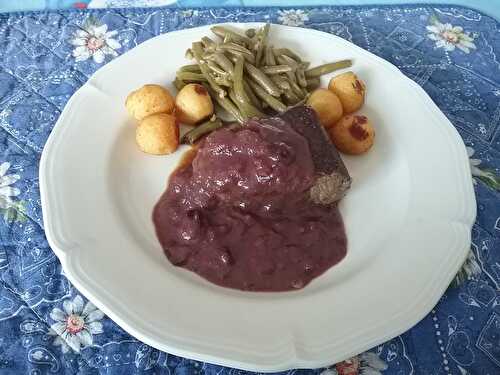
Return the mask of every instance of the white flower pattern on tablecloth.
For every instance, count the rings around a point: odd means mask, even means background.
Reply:
[[[496,175],[494,171],[478,168],[482,161],[481,159],[473,158],[475,151],[472,147],[467,146],[466,148],[469,159],[470,167],[474,185],[477,185],[477,178],[486,184],[486,185],[495,190],[500,190],[500,178]]]
[[[11,164],[7,162],[3,162],[0,166],[0,209],[6,209],[11,208],[14,202],[12,199],[20,194],[20,190],[18,188],[11,186],[20,179],[20,175],[16,174],[7,174],[8,169],[10,168]]]
[[[472,158],[473,154],[474,156],[475,150],[471,147],[466,146],[466,148],[469,159],[469,162],[472,176],[474,177],[478,177],[480,176],[482,172],[478,167],[481,163],[481,159]],[[473,178],[473,179],[474,184],[478,184],[475,178]]]
[[[55,321],[51,326],[51,335],[57,335],[53,342],[54,345],[61,346],[62,352],[66,353],[70,348],[77,352],[82,348],[92,345],[93,341],[93,335],[103,333],[103,326],[100,321],[105,315],[89,301],[85,305],[82,297],[78,295],[72,301],[68,300],[63,302],[63,310],[57,307],[52,310],[50,314],[51,319]]]
[[[194,17],[192,16],[196,17],[198,16],[199,12],[198,10],[188,9],[181,11],[181,13],[182,17],[187,18]]]
[[[447,51],[453,51],[456,47],[465,53],[469,53],[471,49],[476,49],[474,42],[474,38],[467,32],[465,32],[461,26],[454,26],[449,23],[444,24],[440,22],[435,18],[431,21],[431,25],[426,26],[429,32],[428,37],[432,40],[436,42],[436,47],[445,49]]]
[[[284,25],[291,26],[303,26],[309,19],[308,15],[305,11],[301,10],[297,10],[291,9],[293,10],[278,10],[278,21]]]
[[[9,162],[4,162],[0,164],[0,212],[3,216],[5,221],[9,222],[14,220],[21,221],[26,221],[25,208],[25,201],[16,199],[21,193],[19,188],[13,186],[20,178],[20,174],[9,174],[7,173],[11,165]]]
[[[458,286],[469,280],[478,279],[480,274],[482,270],[472,249],[471,249],[466,259],[461,268],[455,277],[451,285],[454,286]]]
[[[73,35],[73,39],[69,42],[75,47],[72,54],[76,62],[88,60],[90,58],[92,58],[94,62],[100,64],[104,62],[106,55],[109,55],[114,57],[118,56],[117,50],[121,48],[121,44],[115,39],[113,37],[117,35],[117,30],[108,31],[108,26],[93,19],[90,19],[77,31]]]

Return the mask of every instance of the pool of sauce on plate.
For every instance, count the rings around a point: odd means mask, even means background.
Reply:
[[[212,133],[187,153],[171,177],[167,188],[154,208],[153,219],[157,235],[167,257],[174,265],[185,268],[220,286],[250,291],[283,291],[303,288],[308,283],[344,258],[348,244],[341,215],[336,205],[323,206],[312,203],[307,192],[314,182],[314,168],[306,139],[286,125],[250,123],[243,128],[233,131],[224,128]]]

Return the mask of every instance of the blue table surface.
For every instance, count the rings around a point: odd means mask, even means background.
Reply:
[[[393,4],[412,4],[416,3],[435,4],[450,4],[466,6],[476,9],[500,19],[500,0],[424,0],[420,1],[402,0],[177,0],[77,0],[0,0],[0,12],[5,12],[21,10],[62,9],[68,8],[99,7],[153,6],[174,4],[182,7],[211,6],[229,6],[227,5],[252,7],[255,6],[306,6],[329,5],[348,5]]]
[[[88,9],[0,15],[0,374],[232,374],[244,372],[178,357],[153,349],[129,335],[101,312],[69,283],[44,234],[38,182],[38,162],[46,139],[70,96],[102,65],[151,37],[173,30],[220,22],[267,21],[311,28],[338,35],[397,65],[403,73],[422,86],[458,130],[467,147],[478,207],[478,216],[472,232],[471,251],[457,278],[430,314],[408,332],[355,357],[327,368],[284,372],[290,374],[354,375],[409,374],[500,374],[500,25],[494,18],[464,7],[394,5],[390,6],[279,8],[232,8],[194,9],[174,7],[149,9]],[[90,37],[103,40],[102,47],[87,48]],[[52,8],[71,4],[64,1],[45,1]],[[124,4],[125,0],[102,0],[107,3]],[[390,294],[392,285],[379,285]],[[218,5],[235,4],[221,0]],[[183,4],[195,4],[191,1],[178,1]]]

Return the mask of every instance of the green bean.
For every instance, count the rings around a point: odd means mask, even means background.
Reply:
[[[262,58],[263,56],[264,49],[266,45],[267,39],[269,33],[270,25],[269,23],[265,23],[267,24],[260,30],[259,36],[259,40],[255,57],[256,65],[258,67],[260,67]]]
[[[211,30],[218,38],[203,37],[200,41],[193,43],[191,48],[186,51],[186,57],[195,60],[196,64],[185,65],[177,71],[174,85],[180,90],[189,82],[199,82],[205,86],[214,100],[240,123],[253,116],[262,116],[261,110],[268,107],[279,112],[285,111],[288,106],[297,105],[306,101],[310,92],[320,86],[320,76],[352,65],[351,60],[343,60],[310,68],[310,63],[302,60],[300,56],[288,48],[274,48],[267,43],[271,24],[266,24],[258,29],[251,28],[241,33],[232,30],[223,25],[212,26]],[[218,119],[216,125],[209,121],[202,125],[205,130],[200,130],[200,135],[193,131],[186,133],[195,135],[192,141],[182,137],[186,142],[191,143],[214,128],[223,126]]]
[[[207,62],[207,66],[215,73],[222,76],[227,75],[227,73],[216,63],[214,61],[208,60]]]
[[[352,61],[350,60],[343,60],[332,63],[330,63],[318,66],[305,71],[305,77],[308,78],[313,78],[318,77],[322,75],[330,73],[334,71],[352,66]]]
[[[262,113],[250,103],[250,100],[246,94],[244,87],[243,80],[243,75],[244,59],[240,56],[235,64],[233,78],[234,86],[233,84],[234,95],[235,99],[233,99],[244,117],[247,118],[258,116],[262,116]],[[230,93],[231,96],[231,90]]]
[[[295,76],[294,72],[285,72],[285,74],[287,78],[290,83],[296,83],[296,74]]]
[[[239,56],[228,51],[229,55],[227,56],[226,56],[233,64],[236,63],[238,57]]]
[[[261,67],[262,60],[264,55],[263,55],[261,47],[262,45],[261,41],[257,41],[253,50],[254,50],[255,61],[254,65],[259,68]]]
[[[273,51],[276,57],[280,56],[285,56],[289,57],[293,59],[297,62],[302,62],[301,58],[295,53],[289,49],[287,48],[280,48],[278,49],[274,49],[274,51]]]
[[[207,80],[206,76],[200,73],[184,72],[177,72],[176,76],[179,80],[184,81],[206,82]]]
[[[189,64],[191,65],[186,65],[182,66],[179,70],[179,72],[185,72],[200,73],[201,71],[198,65],[199,64]]]
[[[271,75],[270,77],[273,82],[281,89],[284,91],[286,90],[290,90],[290,85],[287,80],[283,75]]]
[[[253,81],[249,81],[249,83],[252,88],[258,97],[259,97],[272,108],[277,111],[279,112],[283,112],[287,109],[286,105],[279,100],[272,96],[268,93],[258,84]]]
[[[295,81],[296,80],[291,80],[289,79],[288,81],[291,87],[291,89],[295,94],[301,98],[303,98],[306,93],[306,91],[301,88]],[[295,74],[294,77],[295,79]]]
[[[193,144],[203,136],[213,131],[222,127],[223,125],[221,119],[216,119],[213,121],[209,120],[197,126],[191,130],[184,134],[184,135],[181,139],[181,143],[194,145]]]
[[[234,68],[232,63],[224,54],[220,52],[217,52],[213,54],[213,60],[223,69],[228,73],[232,74],[233,72],[233,68]]]
[[[302,67],[298,66],[295,72],[298,84],[302,87],[306,87],[307,86],[307,82],[305,76],[304,70]]]
[[[302,93],[302,97],[306,97],[309,93],[305,87],[300,87]]]
[[[283,65],[287,65],[291,67],[294,72],[297,69],[298,65],[298,63],[293,59],[288,56],[284,55],[281,55],[277,57],[278,62]]]
[[[306,84],[306,88],[309,92],[310,91],[314,90],[320,86],[320,78],[318,77],[314,78],[311,78],[306,80],[307,86]]]
[[[284,90],[284,95],[289,105],[294,105],[300,101],[301,100],[293,91],[289,90],[285,91]]]
[[[192,60],[194,57],[193,53],[191,49],[187,49],[185,53],[185,58],[190,59],[188,60]]]
[[[202,37],[201,41],[205,49],[210,52],[214,52],[217,46],[217,44],[210,38],[206,36]]]
[[[269,77],[253,65],[245,62],[245,68],[249,75],[260,85],[271,95],[274,96],[279,97],[281,93],[279,89]]]
[[[219,97],[224,97],[226,94],[225,90],[220,87],[215,81],[210,74],[210,70],[206,62],[201,58],[203,51],[201,42],[193,42],[192,45],[192,49],[195,59],[200,67],[202,73],[206,78],[209,84]]]
[[[230,123],[226,125],[224,125],[225,128],[232,131],[233,130],[237,129],[242,127],[241,123],[235,122],[231,122],[233,123]]]
[[[230,88],[228,92],[228,96],[231,101],[235,104],[241,114],[241,115],[243,118],[247,119],[247,117],[240,108],[240,107],[233,88]]]
[[[241,114],[237,107],[229,98],[225,97],[223,98],[216,99],[219,105],[223,108],[231,115],[235,118],[234,119],[240,123],[244,123],[245,119]]]
[[[296,76],[294,71],[296,67],[297,66],[292,66],[292,71],[286,72],[285,73],[286,76],[290,82],[296,82]],[[285,59],[281,58],[281,56],[279,56],[278,59],[279,63],[282,64],[289,65]]]
[[[247,80],[243,79],[243,83],[245,92],[249,98],[251,102],[257,109],[261,109],[261,103],[260,101],[256,96],[249,84],[248,84]]]
[[[173,83],[176,88],[176,89],[180,91],[186,84],[185,82],[181,80],[176,77],[176,78]]]
[[[253,56],[253,53],[249,50],[243,46],[240,45],[232,42],[228,42],[230,43],[224,43],[218,46],[219,49],[225,51],[229,50],[230,51],[236,51],[241,53],[242,54],[246,54],[252,56]]]
[[[256,30],[252,28],[245,30],[245,35],[249,38],[253,38],[256,34]]]
[[[246,45],[250,45],[250,39],[247,37],[239,34],[223,26],[213,26],[211,29],[212,32],[223,39],[227,36],[228,36],[232,39],[231,40],[237,43],[242,43]]]
[[[272,66],[276,65],[276,62],[272,47],[266,47],[265,56],[265,64],[268,66]]]
[[[234,117],[234,119],[240,123],[243,123],[245,120],[242,116],[235,104],[228,98],[225,96],[222,97],[218,95],[217,96],[215,92],[209,85],[205,85],[205,87],[209,92],[211,97],[215,99],[220,106],[230,114],[230,115]]]
[[[261,117],[264,115],[252,105],[248,103],[243,103],[239,101],[237,97],[233,88],[231,88],[228,93],[229,97],[236,105],[241,114],[242,117],[246,120],[253,117]]]
[[[229,57],[231,61],[236,62],[238,56],[243,56],[244,58],[247,62],[252,64],[255,63],[255,59],[253,54],[249,55],[248,54],[244,54],[240,52],[233,50],[227,50],[227,52],[232,56],[229,56]]]
[[[214,53],[212,52],[204,51],[202,55],[202,60],[207,61],[214,61]]]
[[[222,86],[231,87],[232,87],[233,83],[227,78],[222,76],[214,76],[213,78],[216,83]]]
[[[234,85],[235,86],[238,94],[242,94],[243,90],[243,74],[244,64],[244,60],[241,56],[239,57],[238,57],[234,67],[233,77]]]
[[[309,95],[306,96],[302,99],[293,105],[293,107],[294,107],[306,104],[306,103],[308,99]]]
[[[288,65],[275,65],[273,66],[264,66],[259,69],[261,69],[263,73],[270,75],[283,73],[292,71],[292,67],[291,67]]]

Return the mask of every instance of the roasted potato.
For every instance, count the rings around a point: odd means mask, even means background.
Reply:
[[[352,72],[347,72],[332,78],[329,83],[328,89],[337,95],[341,102],[343,107],[344,113],[348,114],[357,111],[363,105],[365,96],[366,88],[365,84]]]
[[[172,113],[174,108],[174,100],[169,91],[159,85],[153,84],[147,84],[129,94],[126,100],[125,105],[130,115],[139,121],[150,115],[158,113]]]
[[[179,127],[174,116],[170,114],[162,113],[158,113],[144,118],[136,129],[136,141],[139,147],[143,152],[156,155],[161,155],[173,153],[177,148],[179,144]]]
[[[343,153],[355,155],[364,153],[370,149],[374,143],[375,133],[373,126],[366,116],[350,114],[346,115],[332,127],[328,129],[329,134],[332,141],[338,150]]]
[[[208,118],[214,113],[214,107],[211,98],[204,86],[195,83],[191,83],[183,87],[176,96],[175,104],[176,108],[176,115],[180,122],[189,125],[195,125]]]
[[[309,97],[307,101],[307,105],[311,106],[316,112],[318,116],[320,123],[326,128],[330,127],[342,117],[343,111],[341,102],[337,96],[332,92],[326,89],[320,89],[315,90]]]

